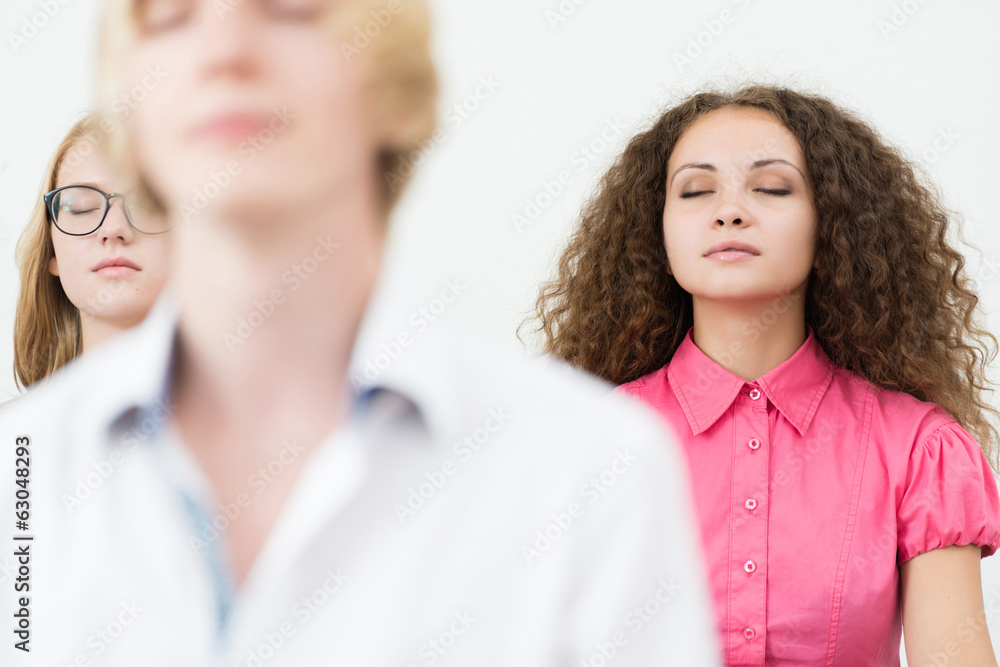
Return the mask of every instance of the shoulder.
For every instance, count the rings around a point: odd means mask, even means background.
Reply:
[[[26,425],[43,425],[56,421],[64,421],[77,413],[81,404],[86,403],[97,385],[97,378],[102,377],[107,381],[109,373],[101,372],[104,367],[95,357],[102,355],[83,355],[73,360],[48,377],[29,387],[24,393],[0,405],[0,423],[17,427],[17,422]]]
[[[155,372],[150,356],[152,340],[161,333],[143,323],[103,345],[76,358],[48,377],[32,386],[24,393],[0,406],[0,433],[5,434],[15,431],[33,434],[51,434],[57,445],[79,437],[132,395],[138,395],[140,388],[150,385]]]
[[[952,417],[935,403],[919,399],[907,393],[883,388],[878,386],[854,372],[834,366],[833,380],[824,401],[833,407],[840,406],[864,423],[877,443],[888,443],[897,449],[905,447],[911,450],[926,440],[938,430],[948,426],[960,428]]]
[[[582,452],[609,449],[629,440],[638,448],[661,448],[673,438],[656,414],[634,401],[617,394],[612,384],[560,360],[544,355],[532,356],[513,346],[506,346],[454,327],[443,327],[436,343],[435,366],[454,384],[451,393],[463,413],[470,416],[470,427],[487,406],[505,406],[518,440],[555,451]]]
[[[646,398],[654,394],[658,394],[669,386],[669,378],[668,373],[669,363],[636,379],[619,385],[614,389],[614,393]]]

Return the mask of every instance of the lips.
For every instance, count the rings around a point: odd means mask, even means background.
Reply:
[[[104,274],[105,273],[114,271],[118,273],[124,273],[141,270],[140,267],[133,262],[125,258],[118,257],[116,258],[106,258],[93,267],[92,271]]]
[[[719,255],[723,257],[728,254],[745,257],[752,256],[757,256],[761,253],[754,245],[744,241],[734,239],[720,242],[710,247],[704,256],[709,257],[715,255]]]
[[[265,114],[250,112],[231,112],[217,115],[196,126],[193,131],[195,138],[224,141],[242,141],[268,127],[269,117]]]

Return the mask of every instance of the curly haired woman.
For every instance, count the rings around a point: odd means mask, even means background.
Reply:
[[[684,444],[714,597],[720,638],[729,665],[898,665],[902,630],[909,665],[996,665],[984,609],[979,561],[1000,547],[1000,501],[993,472],[998,441],[985,373],[998,341],[976,324],[977,296],[963,272],[963,257],[947,242],[950,214],[905,158],[866,123],[826,98],[755,84],[731,93],[701,92],[666,111],[649,130],[637,135],[602,179],[558,265],[558,279],[542,288],[536,308],[547,351],[619,385],[616,389],[648,404],[670,423]]]

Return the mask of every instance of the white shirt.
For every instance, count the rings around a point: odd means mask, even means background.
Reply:
[[[4,665],[240,666],[321,665],[408,667],[419,665],[618,666],[719,665],[710,604],[683,461],[664,423],[637,403],[609,394],[611,386],[550,359],[530,360],[477,341],[442,321],[416,331],[405,346],[385,345],[399,336],[378,336],[371,306],[352,353],[351,378],[369,377],[350,386],[350,417],[313,451],[247,578],[236,591],[227,563],[224,530],[241,512],[240,502],[216,500],[191,454],[181,445],[169,417],[169,368],[177,322],[176,298],[168,287],[145,322],[109,345],[83,356],[24,397],[0,406],[0,540],[0,611],[5,619],[0,661]],[[28,530],[15,527],[16,439],[29,437],[30,488]],[[301,451],[293,440],[265,470],[247,480],[244,507]],[[20,638],[7,629],[28,595],[30,654],[13,648]],[[28,546],[27,581],[14,552]]]

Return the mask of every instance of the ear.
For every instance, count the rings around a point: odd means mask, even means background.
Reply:
[[[435,119],[433,114],[428,112],[426,107],[416,104],[392,113],[386,113],[381,119],[380,125],[377,129],[377,140],[384,148],[394,152],[399,151],[406,152],[418,148],[422,143],[435,139],[439,142],[444,130],[435,125]]]
[[[53,254],[48,263],[48,272],[52,275],[58,277],[59,273],[57,259]]]

